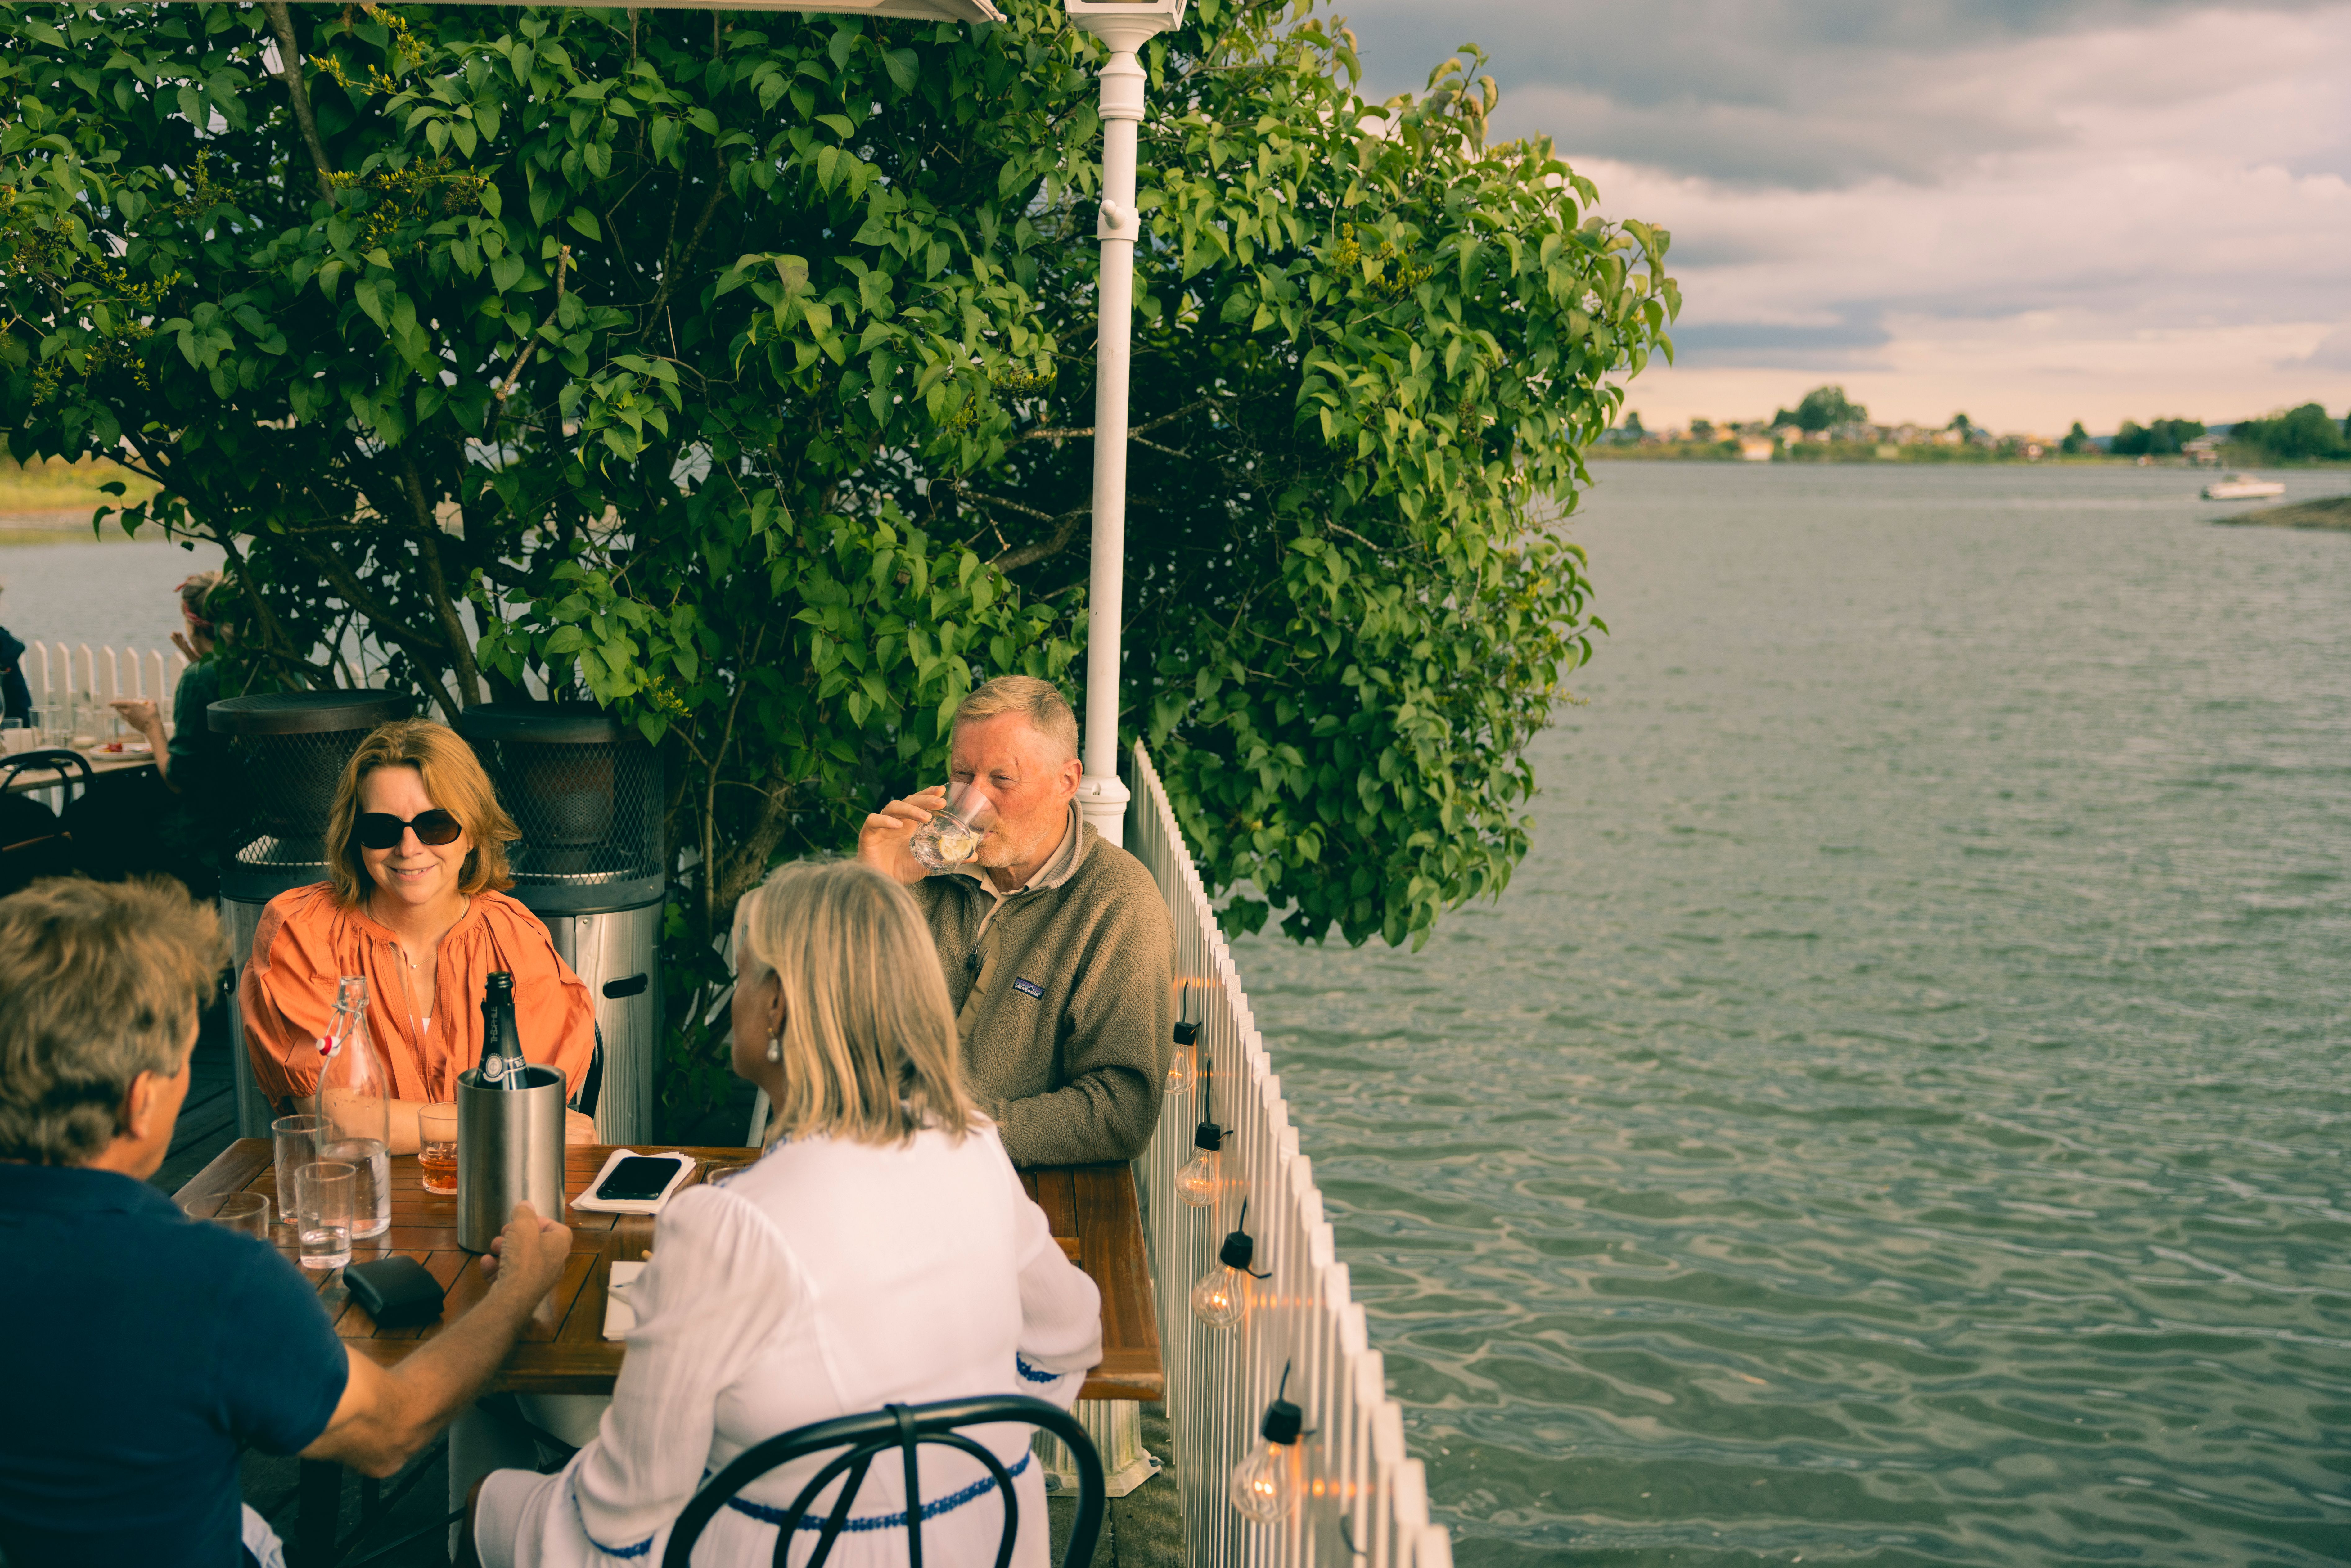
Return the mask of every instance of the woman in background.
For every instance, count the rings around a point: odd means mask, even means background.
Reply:
[[[637,1322],[601,1431],[555,1476],[499,1469],[482,1482],[471,1536],[485,1563],[535,1568],[663,1558],[671,1525],[706,1477],[762,1440],[811,1422],[893,1404],[1021,1392],[1070,1406],[1101,1352],[1100,1299],[1092,1282],[1064,1257],[987,1124],[962,1089],[955,1019],[927,928],[904,889],[858,862],[783,865],[739,904],[734,936],[733,1066],[776,1106],[767,1155],[721,1183],[683,1188],[659,1214],[651,1264],[626,1292]],[[920,1465],[925,1563],[932,1568],[992,1565],[1005,1515],[983,1466],[962,1453],[925,1447]],[[694,1552],[704,1568],[777,1563],[778,1517],[830,1453],[772,1470],[716,1514]],[[868,1471],[830,1562],[842,1568],[890,1568],[907,1560],[903,1468],[894,1458]],[[1045,1495],[1025,1425],[970,1428],[1012,1475],[1019,1509],[1015,1563],[1043,1568],[1049,1552]],[[803,1562],[818,1537],[801,1531],[793,1546]]]
[[[360,744],[340,778],[325,837],[330,881],[291,890],[270,901],[257,926],[240,994],[248,1052],[261,1092],[280,1103],[311,1097],[319,1073],[319,1040],[327,1035],[340,976],[369,979],[368,1023],[393,1079],[390,1152],[414,1153],[420,1106],[455,1099],[458,1074],[479,1064],[484,1030],[479,1008],[489,972],[512,974],[519,1039],[527,1059],[559,1068],[576,1096],[594,1054],[593,1005],[587,987],[557,955],[546,927],[527,907],[498,891],[511,885],[503,846],[519,836],[469,745],[445,727],[414,719],[381,725]],[[570,1112],[569,1141],[593,1143],[593,1123]]]
[[[179,585],[180,615],[187,626],[172,633],[172,643],[189,662],[172,695],[172,734],[165,738],[162,717],[145,697],[125,697],[111,705],[125,723],[143,736],[155,754],[155,779],[141,779],[147,788],[135,799],[125,790],[114,814],[119,821],[146,811],[152,836],[124,849],[133,869],[159,869],[179,877],[198,898],[210,898],[220,887],[220,860],[236,820],[235,786],[229,772],[228,737],[214,734],[204,711],[221,699],[220,645],[228,636],[219,622],[231,594],[219,571],[199,571]]]

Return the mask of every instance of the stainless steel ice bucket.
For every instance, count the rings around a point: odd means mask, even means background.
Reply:
[[[522,1091],[484,1088],[477,1070],[465,1071],[458,1080],[458,1241],[466,1251],[486,1252],[509,1221],[515,1204],[527,1201],[542,1218],[563,1219],[567,1085],[559,1071],[532,1064]]]

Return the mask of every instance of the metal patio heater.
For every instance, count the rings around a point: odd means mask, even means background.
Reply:
[[[512,893],[547,925],[558,953],[590,987],[601,1047],[593,1112],[601,1142],[639,1144],[653,1136],[654,1073],[662,1034],[657,952],[666,890],[661,822],[664,800],[659,757],[634,731],[587,703],[501,703],[465,708],[455,727],[476,751],[522,837],[509,851]]]
[[[207,708],[208,729],[228,737],[235,796],[246,809],[222,866],[219,903],[240,986],[256,926],[266,903],[281,892],[328,880],[323,835],[336,786],[344,767],[364,737],[380,724],[409,716],[413,703],[405,694],[361,690],[263,694],[224,699]],[[241,1008],[228,1008],[240,1136],[267,1137],[273,1111],[256,1088],[244,1036]]]

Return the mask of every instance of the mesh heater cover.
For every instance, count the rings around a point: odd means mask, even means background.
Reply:
[[[516,896],[540,915],[611,912],[662,901],[666,888],[660,822],[664,800],[659,755],[626,727],[589,704],[486,704],[465,710],[457,723],[496,786],[499,800],[517,825],[521,839],[508,850]]]
[[[284,890],[326,879],[323,831],[342,769],[364,737],[378,725],[409,716],[413,703],[405,694],[378,691],[321,691],[263,694],[224,699],[207,708],[207,728],[229,737],[234,798],[243,809],[223,870],[223,895],[234,899],[262,902]]]

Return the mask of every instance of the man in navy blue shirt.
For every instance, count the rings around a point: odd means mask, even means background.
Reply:
[[[520,1206],[486,1266],[494,1284],[478,1304],[389,1371],[343,1345],[304,1274],[266,1244],[189,1218],[145,1180],[162,1165],[184,1094],[200,1006],[213,991],[224,956],[215,918],[172,883],[110,884],[58,879],[0,900],[0,1249],[8,1281],[0,1291],[0,1550],[11,1568],[126,1564],[148,1568],[227,1568],[278,1559],[277,1538],[238,1496],[240,1447],[345,1463],[372,1476],[396,1472],[487,1382],[563,1267],[570,1235]]]

